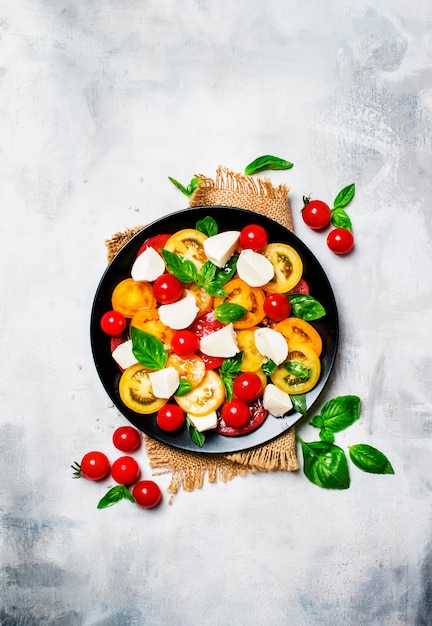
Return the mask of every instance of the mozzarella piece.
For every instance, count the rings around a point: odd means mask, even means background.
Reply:
[[[200,341],[200,351],[209,356],[225,358],[232,357],[240,351],[237,342],[237,336],[232,323],[230,323],[224,327],[204,337]]]
[[[165,269],[165,264],[163,259],[154,248],[149,247],[139,255],[132,266],[131,273],[132,278],[136,281],[153,281],[164,273]]]
[[[288,357],[288,344],[283,334],[270,328],[260,328],[254,331],[254,338],[256,347],[260,354],[270,359],[279,366]]]
[[[237,272],[240,278],[250,286],[253,287],[261,287],[270,281],[274,275],[274,266],[265,256],[250,249],[243,249],[239,256],[237,264]]]
[[[192,294],[189,294],[180,300],[171,304],[161,305],[158,310],[161,322],[172,329],[178,330],[186,328],[193,322],[199,310],[195,298]]]
[[[196,416],[189,414],[186,415],[190,421],[195,428],[200,432],[216,428],[218,420],[216,411],[214,411],[209,414],[205,416]]]
[[[154,395],[158,398],[167,399],[171,397],[177,389],[179,385],[179,374],[173,366],[169,366],[169,367],[156,371],[148,373]]]
[[[132,340],[129,339],[122,343],[117,346],[112,352],[112,356],[119,366],[124,370],[138,362],[132,351]]]
[[[263,396],[263,407],[276,417],[280,417],[292,409],[293,406],[289,395],[277,387],[273,384],[268,384],[265,389]]]
[[[240,233],[239,231],[226,231],[210,237],[205,240],[203,244],[204,250],[207,257],[213,264],[220,268],[223,268],[236,249],[238,244]]]

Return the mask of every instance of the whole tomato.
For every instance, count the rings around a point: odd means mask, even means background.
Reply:
[[[158,504],[161,499],[162,495],[161,491],[159,487],[154,481],[148,480],[142,480],[137,483],[134,487],[132,493],[138,505],[144,508],[152,508]]]

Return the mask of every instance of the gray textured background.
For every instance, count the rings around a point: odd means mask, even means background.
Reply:
[[[222,625],[424,625],[432,623],[431,472],[432,399],[431,336],[431,231],[432,8],[429,0],[292,1],[198,0],[119,1],[3,0],[0,4],[0,186],[2,221],[0,231],[2,348],[0,457],[1,569],[1,626],[42,624],[61,626]],[[105,266],[104,240],[115,232],[185,207],[187,201],[167,180],[168,174],[186,182],[198,171],[212,176],[220,163],[239,171],[256,156],[267,153],[283,156],[296,164],[290,172],[275,172],[272,181],[289,183],[296,230],[323,264],[335,289],[341,317],[341,341],[338,363],[324,399],[349,393],[362,397],[362,417],[357,424],[337,437],[341,446],[364,441],[383,450],[394,465],[396,476],[373,476],[353,470],[350,490],[329,492],[310,484],[303,474],[262,474],[206,486],[194,493],[179,493],[170,507],[167,496],[159,509],[146,512],[126,502],[101,512],[94,507],[108,485],[72,480],[69,464],[94,447],[113,455],[111,432],[124,421],[108,400],[93,366],[88,336],[89,316],[94,292]],[[304,193],[331,202],[340,188],[354,181],[358,189],[350,210],[358,245],[348,258],[336,258],[325,247],[325,235],[307,230],[299,215]],[[306,440],[317,438],[316,430],[304,423],[299,431]],[[151,476],[143,451],[138,456],[147,477]],[[156,478],[164,490],[170,477]]]

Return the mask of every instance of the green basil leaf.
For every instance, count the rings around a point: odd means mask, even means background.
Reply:
[[[167,270],[182,282],[187,283],[197,282],[198,277],[198,271],[195,265],[189,260],[184,258],[179,255],[165,249],[161,249],[161,252],[166,265]]]
[[[168,179],[185,195],[189,197],[192,195],[198,186],[200,179],[196,177],[192,178],[190,182],[187,187],[183,185],[178,181],[172,177],[168,176]]]
[[[334,201],[333,205],[334,209],[341,208],[347,206],[354,196],[355,192],[355,184],[350,184],[342,189],[337,195]]]
[[[132,326],[130,328],[130,332],[132,343],[132,351],[137,360],[148,369],[157,370],[162,369],[165,367],[168,357],[168,353],[164,346],[163,342],[158,339],[151,334]]]
[[[262,370],[265,375],[267,376],[271,376],[274,372],[277,366],[275,362],[273,360],[269,359],[262,365]]]
[[[195,444],[201,448],[204,446],[205,442],[205,434],[197,430],[186,416],[186,427],[191,439]]]
[[[187,191],[189,196],[193,195],[193,194],[199,186],[200,180],[198,177],[193,177],[187,187]]]
[[[178,388],[174,394],[176,396],[182,396],[186,394],[191,391],[193,387],[191,383],[188,380],[184,379],[180,379]]]
[[[280,170],[289,169],[293,167],[293,163],[290,162],[278,157],[270,155],[264,155],[257,158],[247,165],[244,171],[245,175],[251,175],[264,170]]]
[[[313,417],[309,424],[317,428],[321,428],[320,429],[324,427],[323,419],[322,419],[321,415],[319,415]]]
[[[226,401],[231,402],[233,394],[233,382],[235,377],[236,376],[230,373],[222,372],[221,375],[221,381],[225,389]]]
[[[224,288],[216,283],[211,283],[209,284],[203,284],[202,286],[207,293],[212,296],[216,297],[220,297],[224,298],[228,295]]]
[[[236,271],[237,263],[238,259],[238,255],[233,255],[228,261],[226,265],[222,268],[217,268],[214,279],[218,284],[222,285],[229,281],[234,275]]]
[[[305,443],[300,437],[296,436],[301,444],[303,456],[303,471],[307,478],[313,483],[320,487],[328,489],[338,489],[340,490],[349,488],[350,482],[349,470],[346,456],[343,450],[332,443],[324,441],[312,442]]]
[[[196,223],[196,230],[200,231],[205,235],[209,237],[213,236],[218,234],[218,226],[215,220],[211,216],[207,216]]]
[[[305,294],[293,294],[291,295],[287,294],[290,301],[293,315],[306,321],[312,321],[323,317],[327,314],[324,308],[316,299],[309,295]]]
[[[307,411],[306,396],[305,394],[291,394],[290,397],[294,409],[302,415],[305,416],[307,415]]]
[[[329,443],[334,443],[335,438],[332,430],[328,428],[322,428],[320,431],[319,436],[322,441],[331,442]]]
[[[354,424],[359,418],[360,397],[347,395],[345,396],[340,396],[329,401],[324,405],[321,411],[321,416],[322,428],[327,428],[335,432],[339,432]]]
[[[136,501],[134,497],[127,488],[126,486],[122,485],[116,485],[107,492],[98,503],[97,508],[100,509],[106,508],[115,504],[121,500],[126,498],[135,504]]]
[[[214,309],[214,315],[216,319],[222,323],[228,324],[228,323],[237,321],[243,318],[248,312],[246,308],[238,304],[226,302],[221,304]]]
[[[289,374],[298,378],[306,379],[306,380],[310,378],[311,374],[311,370],[302,363],[298,361],[288,361],[284,363],[284,367],[288,372]]]
[[[243,351],[239,351],[235,356],[226,358],[222,364],[219,369],[220,373],[237,375],[239,373],[242,362],[243,361],[244,353]]]
[[[211,283],[214,279],[216,274],[217,267],[211,261],[207,260],[202,266],[198,273],[197,281],[200,286],[202,285]]]
[[[343,208],[339,208],[331,210],[331,221],[332,225],[338,228],[343,228],[352,232],[352,223],[350,218],[346,212]]]
[[[352,461],[358,468],[365,472],[379,474],[394,474],[394,470],[388,458],[379,450],[367,444],[356,444],[349,447],[349,454]]]

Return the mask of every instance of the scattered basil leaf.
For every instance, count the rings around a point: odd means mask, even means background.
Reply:
[[[232,399],[233,387],[233,381],[234,379],[240,371],[240,368],[243,360],[244,354],[243,350],[232,357],[226,358],[219,369],[220,374],[222,383],[225,388],[226,396],[227,401],[230,402]]]
[[[294,409],[302,415],[305,416],[307,415],[307,411],[306,396],[305,394],[291,394],[290,397]]]
[[[196,230],[200,231],[205,235],[209,237],[213,236],[218,234],[218,226],[215,220],[211,216],[207,216],[196,223]]]
[[[115,504],[121,500],[126,498],[135,504],[136,501],[134,497],[127,488],[126,486],[122,485],[116,485],[107,492],[98,503],[97,508],[100,509],[106,508]]]
[[[195,265],[189,260],[184,258],[179,255],[165,249],[161,249],[161,252],[166,265],[167,270],[182,282],[187,283],[196,282],[198,275],[198,271]]]
[[[284,363],[284,367],[290,375],[294,376],[297,378],[305,379],[309,379],[311,375],[311,370],[302,363],[298,361],[293,360],[291,361],[287,361]]]
[[[319,434],[320,439],[327,442],[334,443],[335,439],[333,431],[329,428],[322,428]]]
[[[262,365],[262,370],[265,375],[267,376],[271,376],[274,372],[277,366],[275,362],[273,360],[269,359]]]
[[[338,228],[343,228],[352,232],[352,223],[350,218],[346,212],[343,208],[339,208],[331,210],[331,221],[332,225]]]
[[[237,321],[243,318],[248,312],[246,308],[241,305],[234,303],[225,302],[221,304],[214,309],[214,315],[216,319],[222,323],[227,324]]]
[[[189,418],[187,416],[186,418],[186,425],[187,431],[191,439],[195,444],[201,448],[204,446],[205,442],[205,434],[197,430],[195,426],[191,423]]]
[[[342,208],[347,206],[350,202],[354,196],[355,192],[355,184],[350,184],[342,189],[337,195],[334,201],[333,206],[334,209]]]
[[[306,321],[312,321],[324,317],[326,314],[325,308],[314,298],[307,294],[287,294],[290,301],[293,315]]]
[[[132,343],[132,351],[137,360],[148,369],[155,370],[163,369],[165,367],[168,357],[168,353],[164,346],[164,343],[151,334],[132,326],[130,328],[130,332]]]
[[[329,442],[324,441],[312,442],[305,442],[296,434],[296,439],[300,441],[303,455],[303,471],[307,478],[313,483],[320,487],[328,489],[348,489],[350,485],[349,469],[345,452],[339,447]]]
[[[168,179],[184,194],[189,197],[192,195],[197,188],[199,184],[200,180],[198,177],[193,177],[190,182],[186,187],[180,183],[180,182],[173,178],[169,176],[168,175]]]
[[[314,417],[310,423],[311,425],[324,430],[330,429],[333,433],[342,431],[356,422],[359,418],[360,398],[357,396],[347,395],[345,396],[340,396],[329,401],[325,404],[321,410],[321,415]]]
[[[191,383],[188,380],[184,379],[180,379],[178,388],[174,394],[174,396],[182,396],[186,394],[191,391],[193,387]]]
[[[264,155],[257,158],[247,165],[244,171],[245,175],[252,175],[260,171],[267,170],[278,170],[289,169],[293,167],[293,163],[290,162],[278,157],[270,155]]]
[[[388,458],[379,450],[367,444],[356,444],[349,447],[349,453],[351,460],[357,468],[365,472],[379,474],[394,474],[394,470]]]

